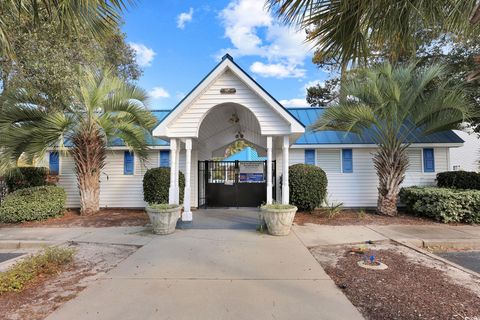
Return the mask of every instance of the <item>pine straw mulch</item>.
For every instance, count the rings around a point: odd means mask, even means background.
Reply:
[[[67,210],[63,216],[40,221],[35,221],[11,224],[0,224],[0,228],[3,227],[108,227],[131,226],[145,226],[149,221],[148,216],[144,210],[122,209],[110,209],[101,209],[97,214],[81,217],[78,210]]]
[[[368,270],[358,266],[357,262],[363,259],[358,254],[354,255],[348,254],[342,249],[343,255],[334,266],[329,265],[324,268],[327,273],[342,290],[351,302],[356,306],[366,319],[380,320],[389,319],[400,319],[404,320],[417,319],[477,319],[480,315],[480,299],[479,290],[472,291],[461,285],[454,283],[439,267],[429,266],[407,258],[405,254],[392,250],[379,250],[375,252],[377,257],[381,257],[381,261],[388,265],[389,269],[378,271]]]
[[[388,225],[392,224],[415,225],[435,224],[438,223],[432,220],[414,216],[401,212],[396,216],[394,217],[378,215],[373,211],[362,211],[351,209],[345,209],[334,215],[330,216],[327,210],[318,209],[312,212],[304,212],[300,211],[296,213],[294,222],[299,225],[303,225],[306,223],[337,226],[348,225]]]

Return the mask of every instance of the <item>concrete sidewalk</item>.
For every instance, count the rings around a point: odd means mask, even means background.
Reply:
[[[384,225],[346,226],[332,226],[324,225],[306,224],[302,226],[296,224],[293,228],[295,233],[306,247],[310,247],[326,245],[336,245],[371,241],[392,240],[400,242],[407,242],[419,247],[444,246],[452,246],[480,248],[480,226],[454,226],[438,224],[426,225]]]
[[[25,243],[32,242],[47,242],[56,243],[68,241],[91,242],[109,244],[118,244],[142,246],[151,241],[154,237],[149,228],[143,227],[118,227],[96,228],[79,227],[65,228],[59,228],[55,227],[51,228],[40,227],[28,228],[0,228],[0,247],[8,245],[17,242]]]
[[[362,319],[360,314],[325,273],[318,263],[293,233],[286,237],[274,237],[251,230],[225,230],[194,229],[180,230],[170,236],[157,236],[101,279],[80,293],[78,297],[66,304],[47,318],[51,320],[60,319],[253,319]]]
[[[49,241],[58,242],[70,240],[103,243],[136,245],[142,247],[98,281],[81,292],[78,297],[68,302],[47,319],[256,319],[362,319],[361,315],[329,278],[307,248],[322,245],[332,245],[384,240],[416,242],[421,245],[458,242],[480,244],[480,227],[472,226],[421,225],[359,226],[331,226],[307,224],[293,227],[294,232],[286,237],[274,237],[256,232],[256,213],[245,211],[212,210],[197,213],[193,224],[182,225],[174,234],[167,236],[153,236],[148,228],[139,227],[85,228],[0,228],[0,245],[4,243]]]

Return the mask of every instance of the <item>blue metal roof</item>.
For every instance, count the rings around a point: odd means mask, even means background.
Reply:
[[[151,113],[156,117],[157,121],[155,125],[155,127],[164,120],[164,118],[172,111],[170,110],[151,110]],[[148,138],[147,136],[147,142],[149,146],[167,146],[170,144],[167,141],[149,136]],[[109,145],[111,147],[120,147],[125,146],[125,144],[122,139],[118,138],[110,142]]]
[[[312,125],[323,113],[326,109],[322,108],[307,107],[309,108],[289,108],[288,111],[306,127],[306,131],[294,144],[303,144],[307,145],[312,144],[375,144],[372,130],[365,130],[361,135],[353,133],[340,132],[336,131],[329,131],[313,132],[308,129],[308,126]],[[410,135],[408,141],[411,143],[462,143],[465,142],[456,134],[450,130],[436,133],[429,135],[423,135],[420,130],[418,130]]]
[[[242,161],[264,161],[268,159],[265,157],[260,157],[255,149],[254,149],[250,147],[247,147],[242,150],[222,160],[223,161],[237,161],[235,160]]]
[[[333,131],[311,132],[307,127],[311,125],[322,115],[325,110],[324,108],[306,107],[308,108],[288,108],[287,111],[306,127],[306,132],[294,143],[301,145],[324,144],[376,144],[371,130],[365,130],[360,136],[359,134]],[[463,143],[464,141],[456,134],[450,130],[436,133],[429,135],[423,135],[419,130],[410,135],[409,140],[410,143]],[[153,110],[152,112],[158,120],[157,126],[172,110]],[[153,146],[169,146],[168,142],[154,137],[154,143],[148,143]],[[125,145],[120,140],[111,146],[121,146]],[[234,160],[248,161],[249,160],[235,158]],[[259,157],[260,161],[263,159]]]

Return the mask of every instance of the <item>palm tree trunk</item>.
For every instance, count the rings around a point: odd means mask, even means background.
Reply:
[[[80,194],[81,215],[90,215],[99,211],[100,189],[100,175],[105,163],[105,158],[106,154],[105,145],[99,130],[96,128],[85,131],[77,135],[73,140],[72,154],[74,159],[78,185]]]
[[[406,150],[406,146],[399,143],[395,143],[389,146],[383,145],[379,145],[379,151],[375,154],[373,159],[379,181],[378,192],[377,213],[384,215],[393,216],[397,215],[397,206],[401,184],[404,180],[406,170],[408,166],[408,158]]]

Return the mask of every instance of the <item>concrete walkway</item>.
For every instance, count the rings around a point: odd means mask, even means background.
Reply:
[[[440,224],[424,225],[387,225],[383,226],[379,225],[353,226],[334,226],[306,224],[302,226],[296,225],[292,228],[296,234],[301,240],[306,247],[355,243],[359,243],[369,241],[394,240],[400,242],[406,242],[419,247],[426,247],[443,246],[447,247],[451,246],[469,248],[467,247],[480,248],[480,226],[453,226]]]
[[[52,241],[59,239],[108,243],[121,243],[142,245],[142,247],[95,283],[84,290],[74,299],[65,304],[46,319],[215,319],[363,319],[358,311],[341,292],[294,233],[284,237],[274,237],[254,231],[258,223],[257,213],[252,211],[207,210],[197,212],[193,224],[181,224],[174,234],[167,236],[154,236],[141,228],[82,228],[0,229],[0,240],[17,239]]]
[[[480,227],[470,226],[421,225],[417,226],[398,225],[384,226],[332,226],[316,225],[294,226],[294,232],[286,237],[275,237],[255,232],[258,220],[256,211],[240,210],[210,210],[196,212],[192,224],[179,224],[177,232],[168,236],[153,236],[147,228],[136,227],[87,228],[0,228],[0,245],[18,242],[37,242],[42,241],[56,243],[69,240],[104,243],[137,245],[142,247],[106,275],[48,317],[48,319],[290,319],[362,319],[361,315],[334,284],[308,250],[310,246],[356,243],[389,239],[422,243],[437,243],[443,241],[462,241],[480,244]]]

